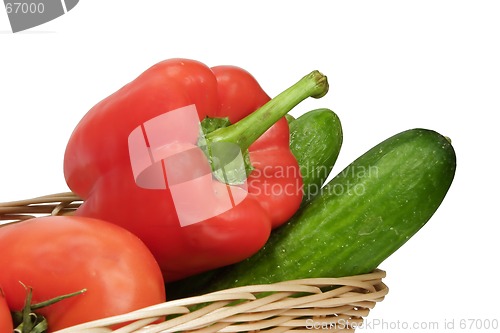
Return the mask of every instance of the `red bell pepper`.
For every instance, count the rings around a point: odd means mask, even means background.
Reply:
[[[71,136],[65,153],[64,166],[65,177],[69,188],[85,200],[75,214],[111,221],[133,232],[143,240],[155,256],[163,271],[165,280],[170,281],[239,261],[253,254],[265,244],[272,229],[280,225],[293,215],[300,205],[302,197],[302,181],[298,165],[289,148],[289,132],[287,122],[283,116],[296,105],[309,96],[318,98],[326,94],[328,87],[326,77],[315,71],[271,101],[252,75],[240,68],[232,66],[209,67],[199,62],[186,59],[170,59],[154,65],[134,80],[93,107],[78,124]]]

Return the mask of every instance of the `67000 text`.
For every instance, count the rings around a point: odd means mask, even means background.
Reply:
[[[15,13],[15,14],[19,13],[28,14],[39,14],[44,13],[45,9],[44,3],[38,3],[30,2],[32,3],[24,2],[6,2],[5,6],[7,13],[8,14]]]

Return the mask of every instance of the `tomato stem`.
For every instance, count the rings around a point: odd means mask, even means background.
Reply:
[[[318,71],[313,71],[255,111],[246,117],[235,123],[229,126],[218,129],[206,135],[206,139],[208,143],[221,142],[228,142],[237,144],[243,152],[247,150],[262,134],[297,105],[308,97],[321,98],[327,93],[329,88],[326,76]]]
[[[30,289],[29,287],[27,296],[25,300],[24,306],[22,312],[22,330],[20,330],[24,333],[27,332],[31,332],[32,329],[34,325],[32,320],[31,311],[32,291],[31,287]]]
[[[27,291],[27,293],[22,311],[16,311],[12,313],[12,316],[15,327],[14,333],[42,333],[47,331],[48,326],[46,318],[33,312],[33,311],[53,304],[65,299],[79,295],[86,292],[86,288],[76,292],[60,296],[35,304],[31,304],[32,302],[33,291],[31,287],[27,287],[21,283]]]
[[[65,299],[73,297],[84,293],[88,290],[84,289],[83,289],[82,290],[75,292],[59,296],[56,297],[42,302],[31,305],[31,310],[36,310],[53,304]]]

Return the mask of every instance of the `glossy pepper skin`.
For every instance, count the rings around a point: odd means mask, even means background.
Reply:
[[[241,68],[230,66],[221,66],[210,68],[200,62],[186,59],[170,59],[154,65],[134,80],[93,107],[83,118],[72,133],[65,152],[64,172],[67,183],[71,190],[83,198],[84,202],[75,215],[98,218],[118,224],[136,234],[150,249],[162,269],[166,281],[175,280],[211,269],[237,262],[252,255],[264,245],[268,238],[271,230],[288,220],[299,207],[302,199],[302,180],[297,162],[289,148],[289,131],[286,119],[282,118],[269,128],[264,134],[248,147],[250,162],[253,168],[247,179],[248,194],[242,201],[231,209],[200,222],[184,226],[180,224],[169,189],[148,189],[137,186],[132,169],[127,138],[134,129],[153,118],[179,108],[194,105],[200,121],[207,117],[228,117],[231,123],[237,122],[270,100],[258,83],[250,74]],[[186,128],[183,140],[191,147],[196,144],[198,129]],[[217,200],[201,192],[193,192],[192,200],[206,200],[207,205],[217,205]],[[228,185],[212,179],[223,187]],[[187,164],[184,169],[193,168]]]

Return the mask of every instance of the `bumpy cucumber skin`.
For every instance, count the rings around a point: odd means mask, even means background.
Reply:
[[[314,277],[340,277],[371,272],[424,226],[441,204],[454,178],[456,163],[455,152],[449,141],[437,132],[424,129],[414,129],[397,134],[374,147],[351,164],[325,186],[321,194],[304,207],[285,225],[274,232],[265,247],[252,257],[237,264],[225,268],[205,284],[205,289],[197,292],[205,292],[252,284],[273,283],[286,280]]]
[[[307,112],[294,120],[289,118],[290,136],[290,148],[297,160],[300,167],[303,183],[303,204],[307,203],[319,193],[321,188],[331,172],[340,152],[343,140],[343,134],[340,120],[336,113],[329,109],[322,108]]]

